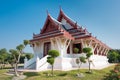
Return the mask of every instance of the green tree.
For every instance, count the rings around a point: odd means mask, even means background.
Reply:
[[[3,69],[5,65],[5,63],[7,63],[8,52],[7,51],[4,47],[3,49],[0,49],[0,59],[1,69]]]
[[[77,66],[78,64],[78,71],[79,69],[80,65],[79,67],[80,61],[77,57],[76,62]],[[79,49],[78,48],[74,48],[73,51],[75,54],[79,52]]]
[[[20,76],[19,75],[17,71],[18,60],[19,52],[18,51],[14,49],[10,49],[9,51],[11,54],[13,58],[12,61],[14,65],[14,69],[15,73],[16,76]]]
[[[33,58],[33,54],[31,53],[25,53],[25,57],[26,56],[28,60],[32,58]]]
[[[80,56],[82,57],[79,57],[80,62],[80,66],[79,69],[81,67],[82,63],[86,63],[86,58],[84,56]]]
[[[82,64],[82,63],[86,63],[86,58],[82,56],[76,59],[76,63],[78,66],[78,72],[80,68]],[[74,50],[74,53],[78,53],[79,51],[79,49],[77,48],[72,49]]]
[[[107,58],[108,56],[108,62],[113,63],[115,63],[119,61],[120,53],[119,55],[118,51],[114,50],[110,50],[108,53]]]
[[[59,52],[56,50],[49,50],[48,54],[47,61],[52,67],[51,73],[53,77],[54,72],[53,74],[53,70],[55,58],[59,56]]]
[[[92,49],[89,47],[85,47],[84,49],[83,47],[83,52],[86,53],[86,58],[89,64],[89,71],[87,72],[91,73],[92,71],[91,70],[91,66],[90,68],[92,60],[90,60],[90,58],[93,53],[92,54]]]
[[[25,62],[24,61],[24,60],[26,56],[25,53],[21,55],[20,58],[19,64],[20,62],[20,64]]]
[[[14,62],[15,64],[14,60],[14,56],[11,54],[10,53],[7,59],[8,63],[14,68]]]
[[[25,47],[29,44],[29,41],[28,40],[24,40],[23,44],[18,45],[16,48],[17,49],[10,49],[9,51],[14,59],[13,58],[14,65],[15,75],[18,76],[19,76],[18,71],[17,73],[18,65],[18,64],[20,60],[21,55],[24,53],[23,51]],[[27,44],[27,42],[28,42],[28,43]]]

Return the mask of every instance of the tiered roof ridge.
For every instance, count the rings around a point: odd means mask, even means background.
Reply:
[[[40,34],[36,34],[38,35],[34,34],[33,36],[33,40],[30,41],[40,40],[41,39],[53,37],[62,35],[69,38],[74,40],[75,39],[91,38],[94,40],[95,40],[99,43],[109,48],[109,47],[97,39],[91,35],[92,34],[88,32],[86,28],[84,28],[78,24],[76,24],[78,23],[74,21],[65,14],[62,10],[61,8],[59,14],[59,15],[57,19],[53,18],[50,14],[47,14],[47,18],[44,25],[42,30],[41,30]],[[48,32],[44,32],[48,26],[47,25],[49,22],[53,24],[53,26],[57,28],[57,30],[55,30]],[[66,25],[65,25],[61,22],[62,20],[63,17],[67,22],[68,23],[73,27],[69,29],[66,28]]]

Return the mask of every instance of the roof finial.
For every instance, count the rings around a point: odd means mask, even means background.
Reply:
[[[75,28],[77,28],[77,20],[75,23]]]
[[[35,33],[33,33],[33,36],[35,36]]]
[[[46,12],[48,16],[49,14],[48,10],[47,9]]]
[[[61,9],[61,5],[59,5],[60,11]]]
[[[77,24],[77,20],[75,24],[76,26]]]
[[[60,11],[61,12],[63,12],[62,9],[61,5],[59,5]]]

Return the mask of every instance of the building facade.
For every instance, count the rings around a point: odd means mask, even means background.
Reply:
[[[95,68],[104,66],[108,65],[108,60],[106,56],[108,52],[110,49],[110,47],[109,47],[102,42],[97,39],[96,37],[92,36],[92,34],[88,32],[86,28],[85,29],[79,25],[71,19],[60,9],[59,15],[57,19],[57,20],[50,16],[52,15],[48,14],[47,13],[47,18],[43,27],[39,34],[33,34],[33,38],[34,39],[30,40],[30,43],[33,48],[34,52],[34,56],[33,58],[29,60],[25,59],[24,69],[31,69],[39,71],[46,70],[50,69],[51,67],[47,62],[47,57],[48,51],[52,49],[57,50],[59,51],[60,55],[60,56],[56,58],[54,66],[54,69],[63,70],[72,70],[72,69],[77,67],[75,60],[81,56],[85,56],[85,53],[82,52],[82,49],[85,47],[91,47],[93,52],[93,56],[92,54],[91,59],[92,60],[94,65],[91,65],[92,68]],[[73,49],[78,47],[79,51],[78,53],[74,53]],[[88,67],[88,63],[86,63],[81,66],[83,67]]]

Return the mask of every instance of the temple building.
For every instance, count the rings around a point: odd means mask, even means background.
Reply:
[[[57,19],[55,19],[49,14],[47,14],[47,18],[44,25],[39,34],[33,34],[33,38],[34,39],[30,40],[31,47],[33,48],[34,52],[34,56],[33,58],[29,60],[25,59],[24,68],[25,69],[30,69],[39,71],[46,70],[50,69],[51,67],[49,63],[47,63],[47,57],[48,51],[52,49],[57,50],[59,51],[60,55],[60,56],[55,59],[54,69],[59,70],[71,70],[77,67],[76,61],[75,60],[81,56],[85,56],[82,50],[85,47],[91,47],[93,52],[93,56],[92,54],[91,59],[92,60],[94,65],[91,65],[92,68],[104,67],[108,65],[109,63],[108,64],[107,54],[110,49],[110,47],[109,47],[105,44],[99,40],[90,33],[89,33],[87,29],[82,27],[83,26],[78,25],[77,22],[72,21],[72,19],[71,19],[60,9],[59,15]],[[79,51],[78,53],[74,53],[73,49],[78,47]],[[86,63],[81,66],[83,67],[88,67],[88,63]]]

